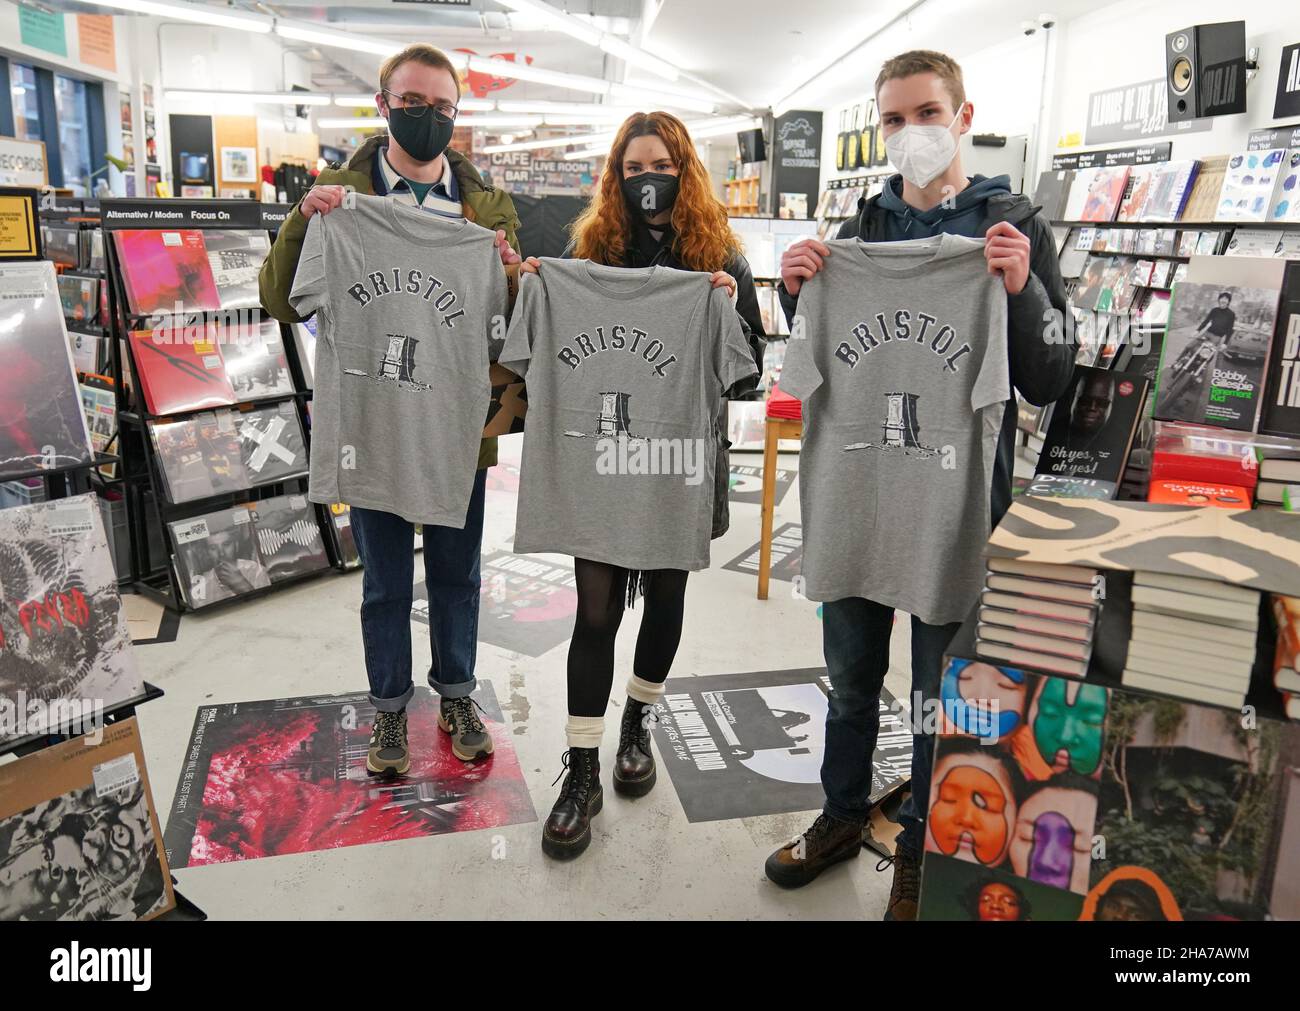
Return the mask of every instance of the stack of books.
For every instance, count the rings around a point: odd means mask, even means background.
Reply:
[[[1273,595],[1272,604],[1278,630],[1278,638],[1274,669],[1274,685],[1282,694],[1287,718],[1300,721],[1300,598],[1280,595]]]
[[[978,615],[976,653],[984,659],[1075,677],[1085,677],[1091,657],[1098,610],[1097,589],[1100,579],[1098,570],[1086,567],[1028,562],[1017,559],[990,557]]]
[[[1152,572],[1136,571],[1132,580],[1132,629],[1122,683],[1137,688],[1200,702],[1239,708],[1245,703],[1255,659],[1261,594],[1258,590],[1208,579]]]

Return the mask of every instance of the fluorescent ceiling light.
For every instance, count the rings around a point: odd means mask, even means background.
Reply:
[[[275,24],[275,34],[287,39],[381,56],[391,55],[405,48],[405,43],[304,24],[277,20]],[[456,54],[448,53],[453,60]]]
[[[467,68],[502,78],[529,81],[604,95],[610,92],[610,82],[603,79],[542,69],[525,63],[479,56],[469,56]]]
[[[357,129],[361,130],[382,129],[386,128],[387,124],[386,120],[381,117],[323,117],[316,120],[316,127],[323,129]]]
[[[497,0],[498,3],[514,11],[527,13],[535,16],[544,24],[593,46],[598,45],[603,33],[598,29],[560,11],[549,4],[535,0]]]
[[[613,133],[589,133],[565,137],[563,136],[546,139],[504,144],[487,145],[482,149],[484,153],[501,153],[513,151],[535,150],[551,148],[559,148],[575,145],[589,145],[612,142],[617,135]]]
[[[754,117],[741,116],[714,120],[708,120],[687,124],[688,132],[693,139],[706,139],[761,126],[761,120]],[[614,135],[608,135],[608,139],[587,137],[583,139],[589,146],[585,148],[565,153],[561,156],[564,160],[579,160],[608,154],[614,139]]]
[[[607,114],[609,118],[624,118],[637,110],[636,106],[613,106],[588,102],[536,101],[518,101],[500,100],[495,103],[495,107],[498,111],[516,113],[567,114],[595,116],[603,116]]]
[[[169,90],[165,94],[165,100],[180,102],[204,102],[217,103],[226,102],[242,104],[324,105],[330,104],[330,95],[308,92],[283,92],[273,93],[184,90]]]
[[[671,81],[677,81],[681,75],[678,69],[665,61],[646,52],[615,36],[605,34],[600,39],[598,48],[630,64],[641,67]]]
[[[706,113],[715,111],[716,104],[710,99],[701,96],[689,97],[633,85],[615,84],[611,86],[610,96],[626,103],[634,103],[647,107],[677,108]]]
[[[227,12],[201,4],[178,4],[162,2],[155,0],[84,0],[87,4],[133,13],[145,14],[193,22],[213,27],[231,28],[258,33],[269,33],[272,27],[272,19],[264,17]]]
[[[543,117],[539,115],[532,116],[495,114],[491,113],[457,117],[457,126],[466,127],[533,127],[541,125],[543,121]]]
[[[613,115],[585,115],[548,113],[544,115],[545,124],[553,126],[580,126],[584,125],[597,126],[607,126],[613,123],[620,123],[631,115],[635,114],[635,111]]]
[[[332,98],[333,104],[341,107],[358,108],[366,108],[374,106],[375,99],[373,94],[333,94]]]

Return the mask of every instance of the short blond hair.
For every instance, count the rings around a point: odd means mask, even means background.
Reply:
[[[875,90],[877,97],[884,82],[908,77],[923,73],[934,73],[940,78],[952,98],[954,111],[959,110],[966,100],[962,70],[959,64],[946,54],[929,50],[912,50],[894,57],[885,62],[875,82]]]
[[[453,63],[443,51],[427,43],[415,43],[389,57],[382,63],[379,73],[380,90],[386,90],[393,73],[403,64],[413,61],[438,69],[446,70],[456,84],[458,100],[461,94],[459,73]]]

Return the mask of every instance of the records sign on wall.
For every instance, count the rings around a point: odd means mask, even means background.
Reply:
[[[43,261],[0,265],[0,478],[40,468],[47,469],[89,462],[92,458],[91,442],[82,410],[53,263]],[[32,390],[42,391],[40,397],[31,397]]]
[[[0,510],[0,705],[10,708],[16,722],[0,729],[0,739],[23,737],[68,722],[96,706],[107,707],[142,695],[143,685],[130,648],[130,638],[117,589],[117,578],[96,496],[91,494]]]

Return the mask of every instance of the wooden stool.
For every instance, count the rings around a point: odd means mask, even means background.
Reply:
[[[766,421],[762,488],[760,553],[757,597],[761,600],[768,599],[772,536],[775,501],[778,444],[781,439],[799,440],[802,436],[802,421],[767,417]]]

